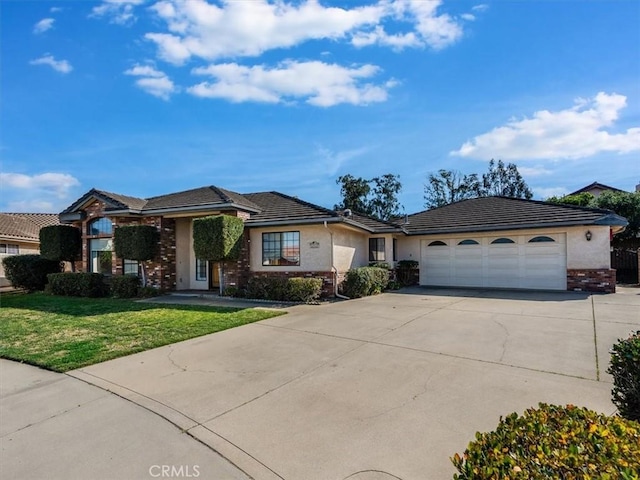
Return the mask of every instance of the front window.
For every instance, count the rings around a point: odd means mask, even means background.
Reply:
[[[113,229],[112,221],[105,217],[102,217],[97,219],[93,220],[87,224],[87,235],[95,236],[102,235],[112,235]]]
[[[129,260],[125,259],[123,263],[123,274],[126,275],[138,275],[138,262],[134,260]]]
[[[90,261],[90,271],[94,273],[101,273],[107,275],[111,275],[112,271],[112,239],[89,239]]]
[[[200,259],[196,259],[196,280],[199,281],[206,281],[207,279],[207,261],[205,260]]]
[[[4,243],[0,244],[0,253],[4,254],[8,254],[15,255],[19,254],[19,245],[15,244],[9,244]]]
[[[266,266],[300,266],[300,232],[295,231],[291,232],[262,233],[262,264]]]
[[[369,261],[385,261],[385,238],[369,238]]]

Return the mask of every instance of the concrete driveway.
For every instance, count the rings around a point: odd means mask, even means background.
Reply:
[[[289,308],[290,314],[71,372],[73,376],[112,391],[167,418],[220,453],[253,478],[298,480],[433,479],[452,478],[451,454],[463,451],[476,432],[495,429],[500,416],[545,402],[585,406],[610,415],[616,410],[610,401],[611,379],[606,373],[612,343],[640,327],[640,289],[628,289],[614,295],[591,296],[578,293],[554,293],[430,290],[417,288],[353,301]]]

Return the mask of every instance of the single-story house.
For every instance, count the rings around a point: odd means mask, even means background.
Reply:
[[[8,286],[9,282],[5,277],[4,268],[1,259],[8,256],[22,254],[38,254],[40,245],[39,236],[39,232],[42,227],[59,224],[58,214],[28,213],[0,213],[0,282],[0,286]]]
[[[626,191],[613,187],[598,182],[594,182],[577,190],[568,194],[569,195],[576,195],[582,193],[589,193],[595,197],[597,197],[606,191],[619,192],[624,192]],[[639,185],[636,189],[638,190]]]
[[[114,257],[112,237],[114,229],[124,225],[143,224],[156,226],[160,233],[159,259],[146,263],[151,285],[167,290],[217,289],[220,284],[218,265],[196,258],[193,247],[193,220],[200,217],[219,214],[231,215],[243,219],[245,227],[240,260],[224,263],[222,283],[226,285],[244,286],[251,276],[312,276],[323,278],[325,295],[333,295],[348,270],[374,262],[394,263],[400,260],[418,261],[420,285],[569,290],[615,291],[615,271],[610,269],[610,236],[628,224],[625,219],[605,210],[548,204],[543,202],[497,197],[472,199],[407,216],[396,222],[381,221],[350,211],[335,211],[277,192],[241,194],[212,186],[144,199],[92,189],[60,213],[60,222],[80,227],[83,238],[83,255],[77,269],[114,275],[138,272],[137,262]]]

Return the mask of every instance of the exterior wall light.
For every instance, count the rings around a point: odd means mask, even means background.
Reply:
[[[590,230],[587,230],[586,234],[585,232],[585,237],[587,241],[591,241],[592,237],[592,234]]]

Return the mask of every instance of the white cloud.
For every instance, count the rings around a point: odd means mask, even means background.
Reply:
[[[63,10],[61,7],[51,7],[50,9],[50,13],[55,13],[59,12]]]
[[[55,21],[55,19],[51,18],[44,18],[35,24],[33,28],[33,33],[36,34],[41,34],[47,31],[52,28]]]
[[[136,18],[134,14],[134,7],[142,4],[146,0],[104,0],[100,5],[93,7],[90,17],[108,17],[111,23],[122,25],[129,25],[135,22]]]
[[[222,98],[235,102],[251,101],[269,103],[276,103],[304,99],[311,105],[327,107],[343,103],[362,105],[387,100],[387,90],[396,84],[392,79],[381,86],[361,81],[379,73],[379,67],[372,65],[356,66],[349,68],[317,61],[297,62],[288,60],[273,68],[262,66],[246,67],[235,63],[217,64],[195,69],[191,72],[197,75],[206,75],[214,78],[214,82],[204,82],[188,88],[188,92],[196,96],[210,98]]]
[[[25,174],[0,172],[0,182],[4,191],[11,189],[29,193],[43,193],[49,195],[54,195],[58,198],[62,199],[66,198],[70,189],[80,185],[79,181],[71,175],[62,173],[44,173],[30,176]]]
[[[546,110],[534,112],[533,117],[520,120],[512,119],[504,126],[496,128],[489,132],[478,136],[463,144],[459,150],[453,151],[451,155],[488,160],[492,158],[500,158],[504,160],[557,159],[577,159],[591,156],[603,152],[626,153],[640,150],[640,127],[633,127],[622,133],[610,133],[605,129],[613,126],[621,111],[626,105],[626,96],[601,92],[592,99],[576,99],[574,107],[554,112]]]
[[[171,94],[176,92],[177,90],[173,82],[164,72],[160,71],[149,65],[135,65],[134,67],[124,72],[124,74],[139,77],[135,82],[138,87],[150,94],[168,101]]]
[[[553,171],[544,167],[539,165],[540,166],[528,167],[518,167],[518,171],[525,177],[532,177],[549,175],[553,173]]]
[[[28,200],[12,201],[7,204],[6,210],[10,212],[19,213],[56,213],[60,211],[60,209],[55,208],[52,202],[44,200]]]
[[[559,197],[564,196],[569,193],[567,189],[563,187],[542,187],[538,188],[533,188],[535,196],[542,199],[546,199],[550,197],[555,196]]]
[[[31,60],[29,63],[32,65],[48,65],[58,72],[66,74],[72,72],[73,68],[70,63],[66,60],[62,60],[58,61],[52,55],[47,54],[37,59]]]
[[[362,156],[372,149],[369,147],[363,147],[339,151],[333,151],[321,145],[316,145],[317,155],[322,159],[322,164],[320,169],[324,175],[332,177],[341,169],[343,165],[352,159]]]
[[[479,4],[472,7],[472,11],[477,12],[483,12],[487,10],[488,10],[489,6],[485,4]]]
[[[379,0],[368,5],[348,8],[322,6],[317,0],[294,2],[260,0],[242,1],[223,0],[219,5],[209,3],[205,0],[161,0],[150,8],[166,23],[168,31],[148,33],[144,37],[157,44],[160,58],[175,64],[182,64],[193,56],[211,60],[241,56],[257,56],[266,51],[278,48],[289,48],[313,39],[347,40],[360,47],[375,44],[387,46],[397,49],[409,47],[427,46],[437,49],[442,48],[458,40],[462,35],[462,28],[459,21],[446,14],[438,13],[443,0]],[[409,25],[408,30],[392,34],[386,32],[382,24],[388,21],[400,22],[404,25]]]

